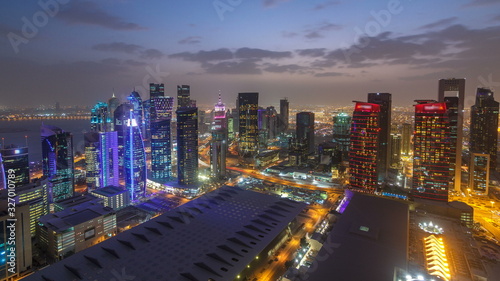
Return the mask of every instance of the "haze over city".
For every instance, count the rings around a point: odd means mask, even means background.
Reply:
[[[220,90],[233,104],[236,93],[243,91],[259,91],[262,104],[276,103],[280,97],[287,97],[295,103],[346,105],[370,92],[392,92],[394,105],[411,105],[414,97],[435,98],[438,78],[467,78],[466,106],[472,105],[474,89],[479,86],[500,88],[499,57],[497,52],[500,47],[500,1],[493,0],[429,1],[288,1],[284,0],[240,1],[215,0],[211,1],[58,1],[46,11],[35,1],[26,2],[12,1],[4,3],[0,13],[0,74],[0,106],[22,106],[52,105],[59,101],[63,105],[91,105],[110,96],[114,90],[117,96],[124,98],[135,88],[145,96],[148,83],[166,83],[166,95],[175,96],[175,84],[191,84],[193,96],[200,104],[213,104]]]

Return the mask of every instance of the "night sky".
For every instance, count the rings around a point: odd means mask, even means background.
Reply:
[[[238,92],[259,91],[261,105],[277,104],[280,98],[287,96],[292,104],[350,105],[352,100],[365,100],[367,92],[389,92],[393,94],[393,104],[407,106],[415,99],[437,98],[437,79],[454,77],[467,79],[466,106],[471,106],[476,86],[486,86],[500,91],[500,0],[367,0],[363,1],[287,0],[158,0],[136,1],[127,0],[75,1],[61,0],[5,1],[0,2],[0,106],[25,105],[53,105],[58,101],[62,105],[91,105],[108,99],[114,90],[117,96],[124,97],[136,87],[144,99],[150,96],[144,89],[150,82],[166,84],[166,94],[175,96],[176,84],[191,84],[191,96],[202,105],[215,104],[220,89],[225,103],[234,104]],[[58,3],[46,13],[39,3]]]

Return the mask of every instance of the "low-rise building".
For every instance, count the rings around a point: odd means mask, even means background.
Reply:
[[[107,206],[117,210],[121,209],[130,205],[130,200],[129,191],[123,188],[114,186],[108,186],[106,187],[97,189],[92,191],[91,194],[98,198],[102,199],[104,206]]]

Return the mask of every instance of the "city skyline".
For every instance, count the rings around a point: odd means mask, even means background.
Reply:
[[[345,105],[354,97],[359,100],[368,92],[391,92],[394,105],[409,105],[415,95],[425,98],[435,98],[437,78],[467,78],[465,107],[473,105],[476,86],[489,87],[494,91],[500,86],[500,74],[494,67],[500,63],[495,51],[499,46],[500,14],[493,12],[500,2],[480,0],[447,1],[438,3],[427,1],[369,1],[360,5],[343,1],[243,1],[212,1],[199,3],[147,2],[69,2],[52,0],[44,11],[43,5],[12,3],[0,13],[0,59],[5,67],[0,74],[2,106],[25,104],[80,104],[91,105],[114,92],[123,100],[135,87],[142,97],[147,96],[149,83],[165,83],[165,95],[175,96],[175,84],[191,84],[194,99],[201,105],[211,105],[220,91],[225,97],[246,91],[261,92],[262,104],[270,104],[283,97],[299,103]]]

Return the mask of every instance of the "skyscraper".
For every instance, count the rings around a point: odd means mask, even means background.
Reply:
[[[139,124],[134,114],[134,110],[129,110],[129,119],[126,119],[124,143],[124,163],[125,185],[126,189],[128,190],[132,201],[145,195],[147,178],[146,173],[146,160],[145,149]]]
[[[144,144],[141,131],[135,118],[133,106],[125,103],[119,106],[115,112],[115,128],[117,132],[118,144],[118,159],[119,165],[120,181],[123,182],[129,192],[132,201],[133,200],[144,195],[146,184],[146,161]]]
[[[178,184],[183,185],[190,185],[198,183],[198,126],[197,113],[198,109],[195,107],[185,107],[176,109],[177,121],[177,142]]]
[[[471,153],[470,155],[469,178],[469,186],[475,193],[480,194],[486,196],[488,195],[489,186],[490,162],[490,154],[475,153]]]
[[[184,108],[191,107],[190,90],[190,86],[188,85],[183,85],[179,86],[178,84],[177,89],[177,108]]]
[[[134,90],[127,98],[129,102],[133,107],[134,115],[134,117],[141,132],[143,134],[145,133],[144,118],[144,108],[143,101],[139,93]]]
[[[414,197],[442,201],[448,201],[448,192],[450,177],[449,169],[450,153],[450,131],[447,104],[444,102],[438,102],[427,100],[415,101],[418,103],[415,107],[415,122],[413,175],[412,192]]]
[[[96,132],[101,132],[110,131],[112,128],[112,120],[111,116],[109,112],[108,104],[103,102],[99,102],[92,108],[91,113],[91,125],[90,127],[91,131]]]
[[[388,170],[390,166],[391,159],[390,138],[391,121],[392,101],[392,95],[389,93],[368,93],[368,103],[371,103],[380,105],[380,116],[379,123],[380,129],[378,141],[379,141],[379,146],[377,158],[377,169],[378,181],[381,182],[386,178]]]
[[[450,184],[455,191],[461,191],[461,177],[462,155],[463,127],[464,98],[465,94],[465,79],[457,79],[454,78],[450,79],[439,79],[438,98],[438,102],[446,102],[448,111],[450,130],[450,140],[449,144],[451,148],[450,155],[450,172],[451,176],[450,180]]]
[[[333,117],[333,142],[337,144],[338,149],[342,152],[342,158],[346,158],[349,150],[350,140],[350,131],[352,118],[346,113],[341,112],[337,114]]]
[[[111,126],[110,130],[113,131],[114,129],[114,112],[116,109],[120,104],[120,101],[115,95],[113,91],[112,97],[108,100],[108,110],[109,116],[111,120]]]
[[[350,180],[350,184],[353,188],[369,192],[374,192],[378,185],[377,172],[377,154],[379,142],[378,141],[380,129],[379,124],[381,105],[363,102],[356,102],[355,108],[353,113],[350,137],[349,160]]]
[[[89,132],[84,134],[85,148],[86,172],[87,184],[89,191],[112,185],[117,187],[119,184],[119,173],[118,150],[118,136],[116,131],[111,131],[107,132]]]
[[[314,113],[310,112],[301,112],[296,114],[296,134],[297,140],[302,146],[306,148],[306,153],[309,154],[314,153],[315,151],[314,126]]]
[[[223,178],[226,174],[226,156],[228,148],[228,141],[227,118],[225,104],[221,100],[220,93],[219,95],[219,99],[217,104],[215,104],[214,113],[214,119],[212,125],[212,139],[210,145],[210,161],[211,173],[212,177],[217,178]]]
[[[152,96],[151,101],[150,115],[151,149],[151,178],[155,181],[163,183],[169,180],[172,176],[171,143],[171,124],[173,105],[174,101],[173,97],[159,96]]]
[[[280,130],[279,131],[283,133],[287,131],[289,127],[289,103],[287,99],[288,98],[284,98],[280,100],[280,105],[279,122],[279,126]]]
[[[239,155],[251,165],[253,164],[254,157],[258,154],[258,150],[258,101],[259,93],[253,92],[246,93],[238,93],[239,131],[239,136],[240,140],[239,145]]]
[[[495,171],[497,160],[498,123],[499,113],[499,103],[494,100],[493,92],[491,90],[483,88],[478,88],[477,91],[475,104],[471,108],[470,142],[470,152],[477,153],[484,153],[490,155],[490,169]]]
[[[159,97],[164,96],[164,84],[162,83],[160,84],[150,83],[150,97],[151,99],[155,97]]]
[[[71,133],[63,131],[62,129],[54,126],[46,125],[41,125],[42,162],[43,175],[50,178],[52,185],[52,195],[51,193],[52,202],[56,202],[73,196],[74,188],[74,169],[73,146],[73,138]]]
[[[402,126],[402,136],[401,149],[401,153],[406,156],[410,155],[411,149],[411,143],[412,129],[413,129],[411,124],[408,123],[404,123]]]
[[[14,145],[9,145],[0,149],[0,156],[2,159],[4,171],[5,174],[1,174],[7,179],[9,174],[13,174],[15,177],[9,179],[14,183],[16,187],[28,184],[30,181],[30,175],[28,153],[28,147],[21,147]],[[13,169],[13,173],[9,173],[9,169]]]

